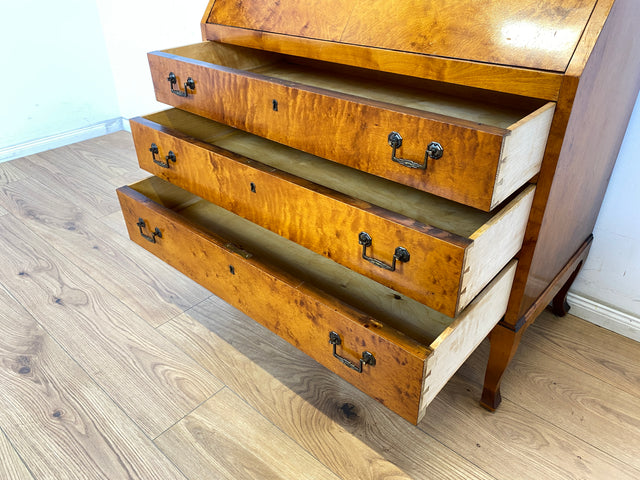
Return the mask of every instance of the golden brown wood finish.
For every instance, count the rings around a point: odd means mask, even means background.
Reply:
[[[556,101],[563,75],[552,72],[526,69],[437,57],[401,51],[391,51],[374,48],[343,44],[300,37],[295,37],[230,27],[223,25],[202,23],[202,39],[318,60],[420,78],[424,78],[457,85],[480,88],[552,101]]]
[[[507,2],[496,0],[484,1],[481,9],[474,1],[410,0],[390,4],[385,0],[361,0],[347,4],[331,0],[262,2],[239,0],[219,0],[213,4],[207,22],[248,29],[385,49],[407,51],[438,56],[545,70],[563,71],[569,62],[596,0],[573,0],[564,2],[561,9],[552,1],[519,0]]]
[[[497,321],[504,311],[515,267],[512,263],[447,329],[451,321],[420,305],[423,314],[415,318],[396,322],[391,325],[411,334],[412,338],[385,324],[390,316],[383,314],[384,324],[372,311],[366,314],[354,309],[316,288],[310,276],[322,270],[322,262],[303,252],[291,253],[292,245],[277,246],[267,240],[267,248],[261,253],[257,227],[239,218],[228,228],[236,232],[248,228],[242,244],[229,241],[199,227],[208,221],[199,215],[200,202],[191,195],[152,176],[132,188],[124,187],[118,191],[131,238],[137,243],[197,281],[318,361],[408,420],[415,423],[423,416],[428,399],[422,402],[422,395],[428,393],[432,398]],[[331,331],[338,332],[343,342],[338,352],[356,363],[364,351],[370,351],[376,358],[376,366],[365,365],[362,374],[350,369],[334,358],[327,339]],[[373,291],[369,297],[357,301],[371,309],[377,298],[394,295]],[[207,217],[224,211],[208,203],[204,205]],[[356,294],[366,294],[367,288],[380,289],[371,281],[368,287],[354,286]],[[299,278],[285,272],[306,267],[308,271]],[[152,241],[142,235],[150,236],[156,226],[161,233]],[[358,279],[344,278],[342,290]],[[137,224],[141,218],[146,224],[141,231]],[[257,245],[247,244],[252,236]],[[430,360],[434,350],[439,357]],[[220,229],[218,221],[213,228]],[[332,282],[336,276],[329,274]]]
[[[243,254],[228,249],[226,240],[216,238],[193,225],[185,224],[185,220],[149,200],[134,190],[124,186],[118,192],[132,240],[211,290],[219,297],[234,304],[252,318],[262,324],[362,390],[366,391],[405,418],[416,422],[424,364],[428,349],[361,313],[309,287],[285,273],[266,267],[252,258],[243,258]],[[373,368],[365,366],[361,374],[351,370],[334,358],[328,341],[330,331],[337,331],[343,340],[342,355],[356,361],[366,349],[374,350],[377,363]],[[136,226],[139,217],[153,228],[159,224],[163,237],[161,243],[151,244],[141,237]],[[396,392],[404,392],[403,399]],[[202,269],[203,261],[208,266]]]
[[[367,80],[328,74],[324,71],[301,70],[287,65],[256,66],[248,71],[244,65],[271,61],[257,51],[210,43],[148,54],[157,99],[165,103],[348,166],[487,211],[492,209],[538,171],[553,111],[553,104],[542,105],[537,110],[513,111],[493,105],[459,100]],[[393,161],[388,139],[390,132],[398,132],[404,139],[395,156],[424,164],[427,147],[433,142],[440,143],[445,151],[440,159],[428,158],[426,169],[409,168]],[[180,86],[189,78],[195,79],[195,87],[186,98],[173,94],[166,78],[170,71],[176,75]]]
[[[247,146],[238,150],[239,143],[229,144],[231,133],[225,126],[202,120],[183,112],[174,110],[132,120],[131,125],[141,167],[148,171],[331,259],[450,316],[459,313],[507,263],[519,249],[533,191],[529,189],[491,216],[441,200],[433,196],[392,184],[377,185],[374,178],[353,170],[341,168],[341,192],[350,192],[372,203],[347,196],[217,147],[218,143],[290,171],[305,170],[305,164],[332,164],[242,132],[235,132]],[[397,262],[395,272],[380,268],[363,259],[357,235],[365,230],[374,240],[366,254],[390,264],[396,247],[403,246],[412,255],[408,263]],[[166,169],[154,163],[149,147],[152,143],[158,146],[162,158],[171,150],[177,157]],[[181,131],[209,136],[212,145],[184,135]],[[313,209],[301,216],[300,205],[314,205]],[[325,184],[332,179],[313,178]],[[416,195],[415,209],[410,208]]]
[[[538,234],[521,308],[521,313],[540,295],[545,285],[549,283],[591,233],[595,224],[607,186],[640,86],[640,44],[637,33],[637,27],[640,23],[640,9],[637,2],[630,0],[617,0],[580,77],[569,121],[552,183],[546,179],[549,192],[545,211]],[[593,149],[597,144],[597,154]]]

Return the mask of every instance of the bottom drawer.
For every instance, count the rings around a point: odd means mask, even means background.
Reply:
[[[156,177],[152,177],[117,191],[131,239],[271,330],[326,367],[412,423],[420,422],[429,403],[504,314],[515,271],[515,261],[511,262],[475,299],[460,315],[452,319],[229,212]]]

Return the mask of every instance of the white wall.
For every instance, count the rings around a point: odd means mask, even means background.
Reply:
[[[636,103],[607,191],[594,231],[594,241],[588,258],[570,292],[591,301],[595,301],[595,305],[582,304],[581,299],[573,299],[578,308],[571,311],[582,317],[611,328],[617,327],[608,323],[611,319],[603,319],[602,315],[618,318],[618,326],[620,333],[628,334],[630,330],[636,330],[636,338],[640,339],[640,277],[640,95]],[[602,306],[613,308],[612,312]]]
[[[201,41],[200,23],[207,4],[207,0],[183,0],[179,1],[159,0],[96,0],[99,12],[114,80],[120,115],[126,119],[168,107],[156,102],[146,54],[150,51],[196,43]]]
[[[0,49],[3,69],[0,98],[0,153],[7,147],[83,128],[121,116],[116,100],[114,86],[105,43],[95,2],[83,0],[59,0],[54,2],[41,0],[19,0],[11,2],[3,2],[0,35]]]

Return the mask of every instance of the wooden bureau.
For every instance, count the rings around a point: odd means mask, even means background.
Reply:
[[[557,314],[566,314],[566,293],[588,252],[593,227],[640,83],[639,6],[634,0],[487,1],[480,10],[472,0],[384,2],[300,1],[210,0],[202,22],[203,43],[148,54],[157,99],[176,108],[130,121],[140,166],[155,176],[117,190],[131,239],[204,286],[409,421],[417,424],[436,394],[484,338],[490,333],[491,349],[481,404],[493,410],[500,402],[499,384],[526,328],[551,301]]]

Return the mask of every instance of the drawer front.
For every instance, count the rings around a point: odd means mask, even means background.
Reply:
[[[302,281],[237,247],[132,188],[124,186],[117,191],[129,233],[133,241],[204,286],[352,384],[411,422],[417,423],[424,414],[426,403],[423,398],[428,395],[431,399],[504,313],[516,263],[511,263],[431,345],[425,345],[338,300],[307,282]],[[337,345],[330,344],[331,332],[335,332],[333,338],[340,337]],[[362,365],[360,359],[367,359]]]
[[[425,359],[428,353],[428,349],[389,329],[384,328],[376,321],[321,292],[317,291],[285,273],[262,264],[257,260],[228,245],[225,240],[211,235],[128,187],[117,190],[130,237],[135,242],[237,308],[366,393],[380,401],[403,417],[415,422],[417,418]],[[333,331],[340,335],[343,344],[336,352],[356,363],[364,351],[370,351],[376,359],[376,366],[365,365],[362,373],[358,373],[334,358],[328,335]],[[141,232],[138,223],[142,219],[145,225]],[[153,237],[155,227],[161,233]]]
[[[149,58],[156,96],[159,101],[360,170],[487,211],[493,208],[534,175],[539,169],[552,112],[548,107],[541,114],[542,125],[525,135],[518,135],[517,142],[506,142],[513,132],[507,129],[430,113],[424,111],[323,89],[163,52],[152,52]],[[173,88],[168,80],[170,72],[174,74],[176,81]],[[190,77],[193,81],[191,88],[183,87]],[[398,134],[390,141],[392,132]]]
[[[534,190],[517,198],[507,217],[500,221],[493,219],[479,238],[474,240],[418,222],[412,219],[337,192],[192,138],[143,118],[130,121],[140,165],[145,170],[268,229],[449,316],[454,316],[464,308],[507,263],[520,248]],[[371,239],[371,245],[361,244],[358,237],[365,231]],[[407,258],[397,255],[399,248],[405,249]],[[154,144],[158,153],[149,151]],[[490,236],[491,242],[483,241]]]

